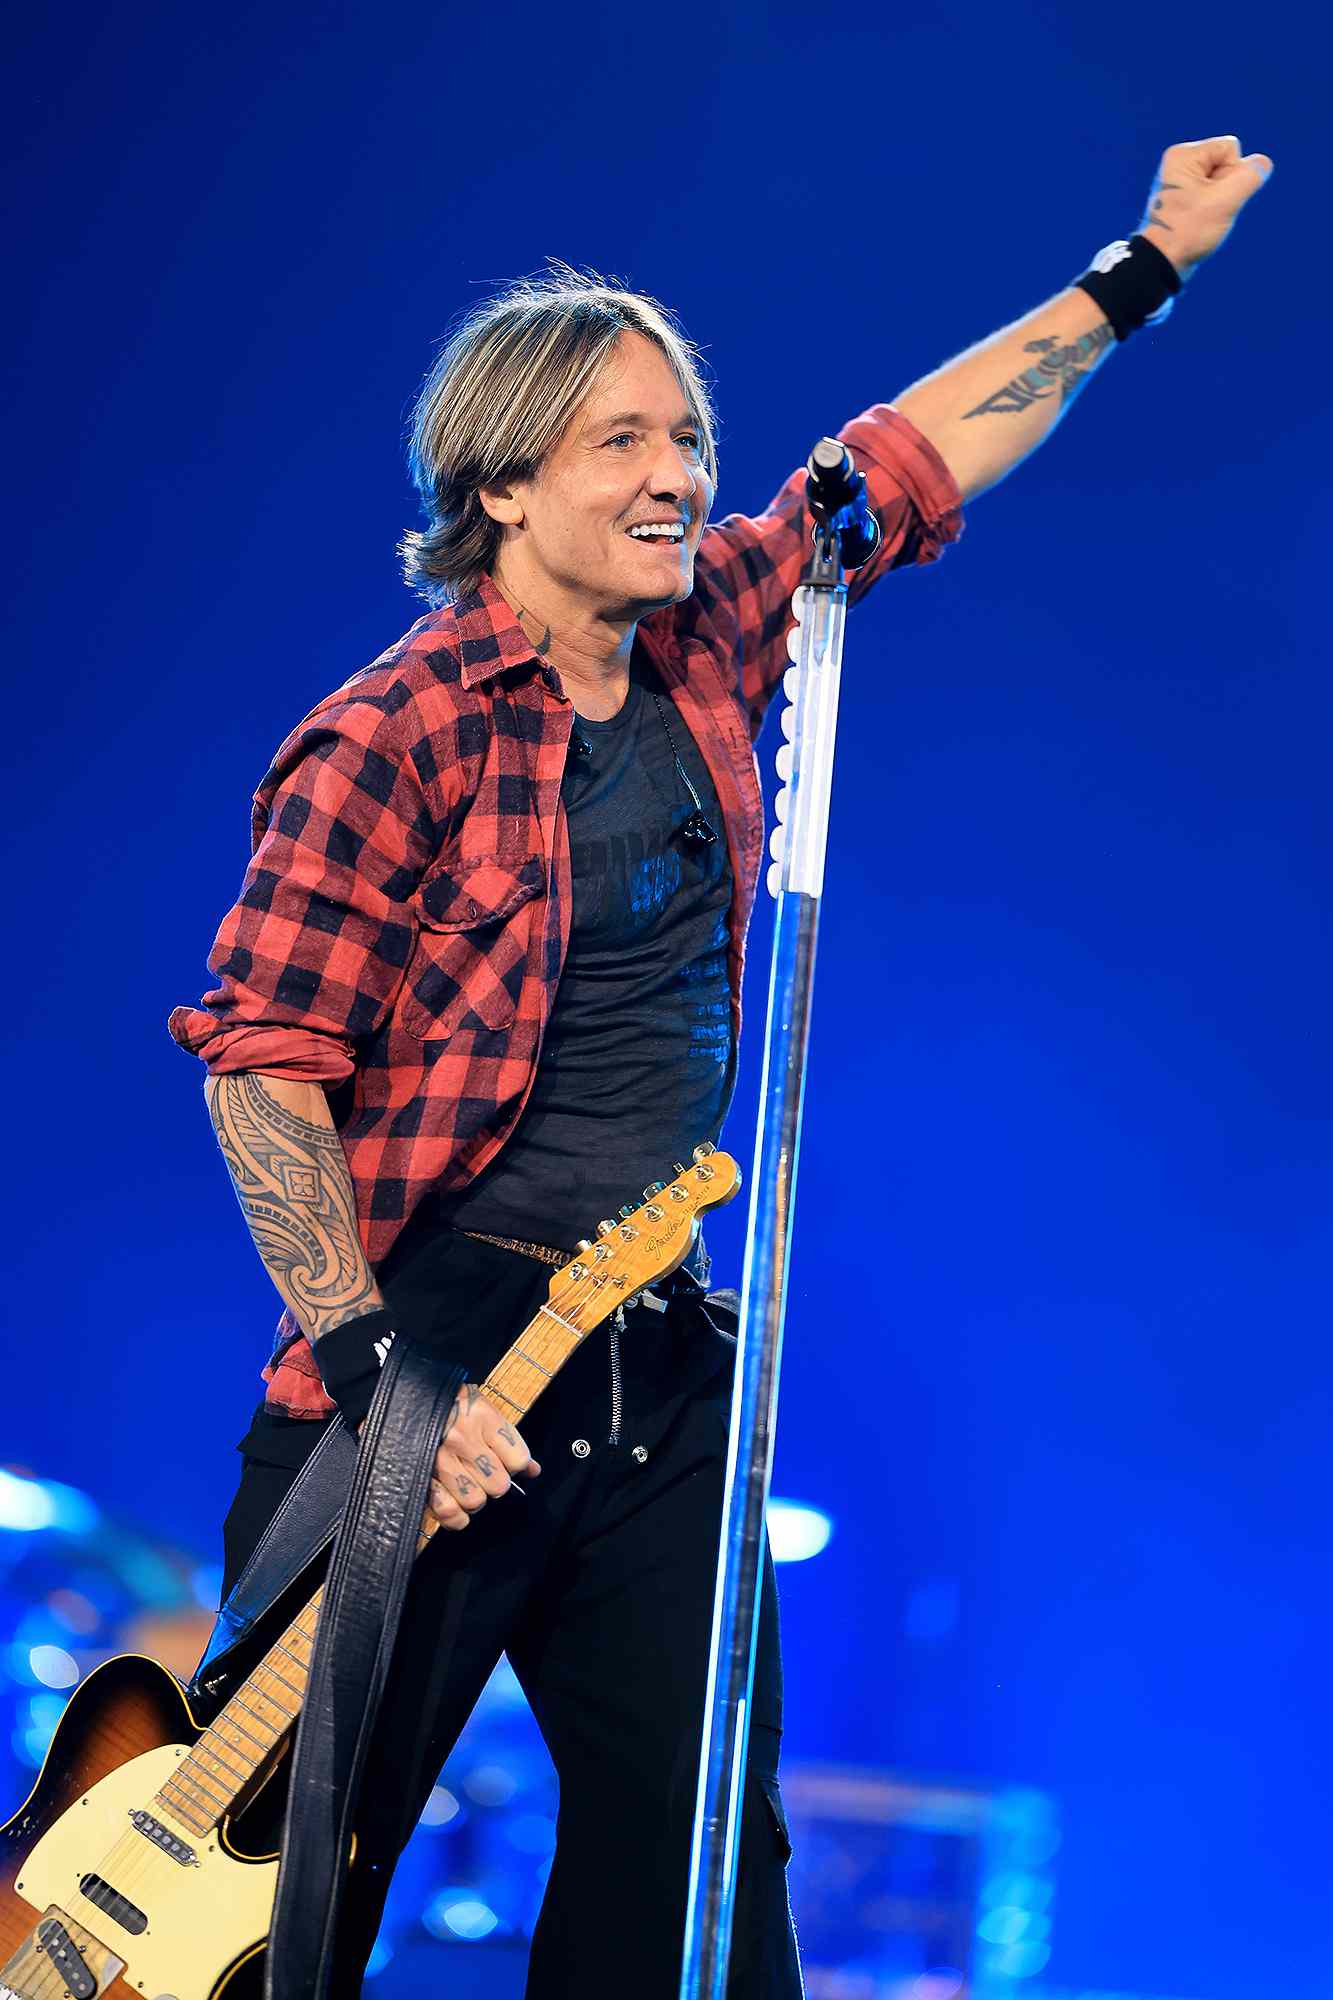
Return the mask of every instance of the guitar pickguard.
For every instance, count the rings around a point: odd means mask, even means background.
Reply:
[[[210,2000],[230,1967],[267,1935],[276,1885],[277,1861],[240,1861],[229,1853],[217,1828],[202,1837],[170,1819],[153,1799],[188,1746],[166,1745],[140,1754],[100,1780],[50,1827],[25,1860],[14,1889],[35,1911],[34,1921],[53,1906],[125,1964],[124,1983],[150,2000],[169,1994],[177,2000]]]

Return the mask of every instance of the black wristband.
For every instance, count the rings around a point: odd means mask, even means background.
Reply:
[[[312,1349],[324,1388],[349,1426],[358,1429],[368,1413],[388,1347],[394,1337],[394,1317],[386,1308],[374,1309],[327,1332],[312,1343]]]
[[[1142,233],[1108,244],[1094,260],[1089,270],[1073,281],[1075,287],[1083,289],[1099,305],[1119,342],[1144,325],[1157,325],[1168,316],[1183,282],[1171,260]]]

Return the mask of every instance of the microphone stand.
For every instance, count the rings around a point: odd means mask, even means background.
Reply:
[[[819,441],[807,464],[806,498],[814,518],[811,555],[792,603],[797,622],[786,638],[792,665],[783,680],[791,705],[780,715],[784,742],[776,760],[784,788],[778,793],[768,884],[777,904],[734,1382],[680,1985],[681,2000],[723,2000],[729,1962],[767,1505],[771,1470],[820,899],[822,894],[846,603],[843,571],[864,565],[878,545],[880,530],[865,498],[864,481],[840,439]]]

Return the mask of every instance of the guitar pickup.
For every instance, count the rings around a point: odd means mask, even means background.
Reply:
[[[98,1989],[98,1982],[80,1951],[63,1924],[54,1919],[47,1919],[37,1926],[38,1949],[44,1953],[63,1981],[65,1988],[74,2000],[92,2000]]]
[[[160,1821],[144,1810],[131,1810],[127,1816],[138,1832],[182,1866],[199,1866],[198,1858],[193,1848],[175,1834]]]

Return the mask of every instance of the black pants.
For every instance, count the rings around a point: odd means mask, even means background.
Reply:
[[[416,1566],[358,1810],[358,1862],[348,1886],[339,1956],[338,1997],[357,1995],[394,1866],[441,1768],[502,1652],[507,1653],[548,1745],[561,1784],[556,1853],[531,1951],[528,2000],[627,1991],[640,2000],[676,2000],[713,1597],[729,1395],[724,1349],[692,1290],[677,1292],[663,1315],[643,1305],[628,1314],[620,1344],[621,1424],[614,1443],[608,1331],[591,1333],[521,1427],[544,1471],[520,1494],[490,1501],[462,1533],[439,1533]],[[786,1891],[787,1832],[778,1786],[782,1686],[772,1562],[763,1584],[729,1991],[732,2000],[794,2000],[802,1991]],[[245,1441],[245,1472],[224,1529],[228,1589],[321,1428],[275,1425],[259,1422]],[[536,1284],[531,1305],[546,1289],[541,1269],[502,1251],[455,1237],[453,1247],[495,1291],[504,1335],[474,1371],[478,1380],[529,1316],[511,1309]]]

